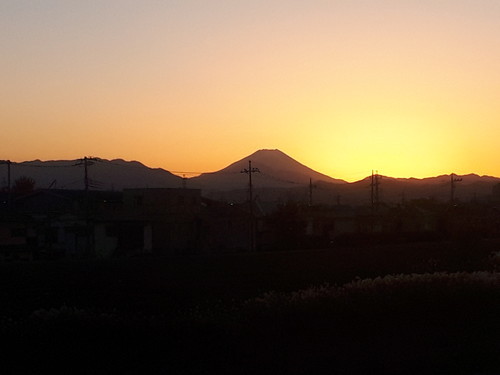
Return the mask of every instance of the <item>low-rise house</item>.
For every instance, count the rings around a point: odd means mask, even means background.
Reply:
[[[202,205],[202,211],[200,217],[201,230],[200,243],[200,251],[207,253],[216,253],[245,251],[251,248],[251,216],[246,208],[238,204],[221,202],[203,198]],[[256,241],[258,234],[257,219],[255,219]]]
[[[123,193],[123,204],[121,218],[118,222],[123,226],[135,226],[136,240],[141,236],[139,232],[142,232],[142,245],[144,252],[153,252],[159,254],[175,254],[195,251],[199,248],[200,232],[201,191],[197,189],[153,188],[155,189],[126,189]]]
[[[35,234],[32,220],[24,215],[22,215],[10,212],[0,212],[0,261],[25,260],[33,260],[35,253],[35,249],[33,245]]]

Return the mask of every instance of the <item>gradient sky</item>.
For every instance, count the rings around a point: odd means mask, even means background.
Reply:
[[[0,111],[1,137],[0,160],[71,159],[89,156],[138,160],[149,166],[176,171],[215,171],[261,148],[277,148],[310,167],[331,176],[352,181],[369,175],[372,169],[393,177],[422,177],[452,173],[474,173],[500,176],[500,0],[248,0],[83,0],[0,0]]]

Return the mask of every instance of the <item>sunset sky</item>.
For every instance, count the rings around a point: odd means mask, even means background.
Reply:
[[[424,177],[455,172],[500,175],[500,0],[259,0],[0,0],[0,113],[1,135],[0,158],[14,161],[64,159],[92,156],[140,161],[147,165],[174,171],[215,171],[261,148],[278,149],[319,172],[350,181],[364,178],[374,169],[392,177]]]

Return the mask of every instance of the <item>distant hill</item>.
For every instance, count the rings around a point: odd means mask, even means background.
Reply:
[[[451,175],[442,175],[440,176],[421,179],[411,178],[394,178],[386,176],[380,176],[379,183],[379,196],[381,202],[390,203],[397,203],[414,199],[427,198],[435,199],[441,201],[449,201],[451,194]],[[317,202],[332,203],[332,194],[336,195],[341,202],[349,204],[368,204],[371,200],[371,177],[369,176],[362,180],[340,186],[335,186],[328,184],[320,183],[315,194]],[[493,186],[500,183],[500,178],[488,176],[481,176],[474,174],[468,174],[466,175],[454,175],[454,179],[458,179],[461,181],[455,183],[454,197],[460,201],[485,200],[492,197]]]
[[[370,176],[358,181],[350,183],[324,175],[302,164],[279,150],[260,150],[237,161],[214,173],[206,173],[186,180],[186,187],[202,189],[202,194],[213,199],[241,202],[247,200],[248,175],[241,172],[249,167],[248,162],[252,161],[252,168],[257,168],[260,172],[252,174],[255,197],[262,202],[282,202],[290,199],[307,203],[310,197],[309,180],[313,181],[313,203],[334,204],[370,204]],[[183,186],[183,179],[161,168],[150,168],[136,161],[126,161],[121,159],[107,160],[99,159],[89,163],[88,169],[89,185],[92,190],[122,190],[126,188],[178,188]],[[36,183],[35,188],[84,189],[84,166],[80,160],[67,160],[45,161],[37,160],[11,164],[11,185],[21,176],[32,177]],[[433,198],[440,201],[449,201],[451,188],[450,174],[420,179],[381,176],[379,188],[380,202],[395,203],[421,198]],[[456,183],[455,197],[462,201],[495,199],[500,201],[500,187],[493,198],[493,187],[500,184],[500,178],[473,174],[454,176],[462,181]],[[0,167],[0,188],[7,186],[7,166],[3,163]]]
[[[248,169],[250,160],[252,163],[252,168],[257,168],[260,172],[252,174],[252,181],[253,185],[256,189],[263,188],[294,188],[309,184],[310,178],[314,182],[321,181],[334,184],[348,184],[343,180],[335,179],[320,173],[300,163],[279,150],[269,150],[266,149],[258,151],[231,164],[225,168],[219,171],[211,173],[205,173],[197,177],[190,178],[188,182],[190,186],[197,187],[207,190],[214,190],[225,191],[239,189],[246,189],[248,186],[248,174],[242,173],[243,169]]]
[[[182,178],[160,168],[150,168],[136,161],[125,161],[121,159],[108,160],[100,159],[96,161],[89,161],[88,174],[90,188],[94,190],[121,190],[125,188],[138,188],[173,187],[177,188],[182,186]],[[11,168],[11,180],[12,186],[16,179],[22,176],[28,176],[35,180],[35,188],[80,189],[84,189],[84,166],[80,160],[68,160],[46,161],[35,160],[19,163],[12,163]],[[7,186],[3,172],[0,181],[2,186]]]

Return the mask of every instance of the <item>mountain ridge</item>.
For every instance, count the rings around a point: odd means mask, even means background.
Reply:
[[[126,161],[122,159],[114,159],[110,160],[97,158],[87,160],[88,176],[91,188],[102,190],[122,190],[126,188],[153,187],[182,187],[182,178],[171,173],[161,168],[150,168],[137,161]],[[35,179],[35,188],[46,188],[53,187],[65,189],[85,189],[84,164],[81,159],[69,160],[54,160],[42,161],[40,159],[11,164],[11,181],[13,185],[16,179],[25,176]],[[0,180],[2,186],[7,186],[6,181]]]
[[[309,184],[310,180],[317,181],[323,181],[333,183],[348,183],[344,180],[336,179],[316,171],[295,160],[280,150],[274,149],[261,149],[230,164],[221,170],[214,172],[201,174],[200,176],[192,177],[189,181],[199,187],[211,190],[229,190],[248,187],[247,178],[242,175],[249,167],[249,162],[253,163],[251,168],[256,170],[252,174],[255,187],[263,186],[277,188],[295,187],[297,185],[302,185]]]
[[[347,203],[366,201],[370,191],[371,176],[354,182],[348,182],[325,175],[310,168],[277,149],[261,149],[228,165],[220,170],[185,179],[162,168],[151,168],[136,160],[129,161],[117,158],[111,160],[94,158],[88,159],[88,175],[91,189],[104,190],[122,190],[128,188],[179,188],[184,187],[201,189],[204,195],[228,199],[227,192],[240,191],[235,195],[243,199],[249,184],[248,170],[250,161],[259,172],[252,173],[252,184],[255,190],[261,190],[261,197],[265,197],[264,189],[274,192],[267,197],[274,199],[279,196],[296,197],[303,199],[308,196],[310,181],[312,181],[314,193],[317,202],[329,203],[342,197],[342,202]],[[69,160],[54,160],[43,161],[39,159],[11,164],[11,186],[21,176],[32,177],[36,182],[36,188],[84,189],[84,167],[81,159]],[[450,175],[440,175],[435,177],[417,178],[398,178],[387,176],[380,176],[380,193],[382,201],[393,202],[403,199],[433,197],[443,200],[448,198],[450,193]],[[456,183],[456,197],[464,199],[488,196],[492,194],[493,186],[500,183],[500,178],[492,176],[471,173],[463,175],[453,175],[462,181]],[[0,188],[7,187],[6,174],[7,166],[3,163],[0,167]]]

